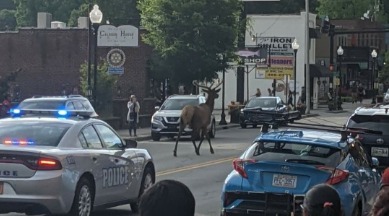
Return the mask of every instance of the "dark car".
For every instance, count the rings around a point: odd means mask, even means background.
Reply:
[[[91,117],[98,117],[98,115],[95,111],[93,107],[88,99],[80,95],[70,95],[66,96],[35,96],[31,98],[24,99],[18,106],[13,109],[26,111],[29,110],[58,110],[79,111],[87,111],[91,113]]]
[[[272,125],[274,129],[275,128],[282,124],[287,124],[288,122],[292,122],[302,117],[299,111],[290,111],[287,106],[287,105],[283,103],[282,99],[279,97],[252,97],[248,102],[245,107],[241,110],[240,117],[240,124],[242,128],[246,128],[248,124],[249,125],[253,125],[255,128],[257,125],[266,124]]]
[[[380,171],[384,168],[389,166],[389,105],[378,105],[374,107],[361,107],[357,108],[353,114],[351,115],[346,124],[346,129],[352,132],[360,141],[370,156],[378,158],[380,166]]]

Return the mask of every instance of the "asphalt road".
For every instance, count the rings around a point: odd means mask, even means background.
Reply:
[[[209,146],[207,140],[201,145],[200,156],[196,155],[192,144],[187,138],[178,143],[177,157],[173,157],[173,151],[175,140],[162,139],[160,142],[144,141],[138,143],[138,148],[145,148],[149,150],[154,158],[157,174],[157,181],[165,179],[174,179],[182,182],[190,188],[196,199],[196,216],[210,216],[219,215],[220,209],[220,198],[221,188],[225,178],[232,169],[232,160],[240,156],[247,147],[250,146],[253,140],[259,133],[259,128],[254,128],[248,127],[247,129],[233,128],[218,131],[215,139],[211,139],[215,152],[212,156],[209,150]],[[108,215],[123,216],[136,216],[131,213],[129,204],[97,212],[92,215],[97,216],[104,216]],[[2,214],[5,216],[21,216],[24,214]]]

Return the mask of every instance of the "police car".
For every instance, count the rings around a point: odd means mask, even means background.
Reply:
[[[145,190],[155,183],[155,167],[151,156],[146,149],[136,149],[136,141],[124,141],[106,122],[90,117],[94,112],[83,111],[51,110],[25,110],[11,109],[12,117],[0,120],[0,214],[14,212],[30,214],[66,214],[74,216],[89,216],[93,210],[125,204],[130,204],[132,212],[136,212],[138,208],[138,199]]]

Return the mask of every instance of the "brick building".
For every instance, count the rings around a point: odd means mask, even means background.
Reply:
[[[16,32],[0,32],[0,77],[14,71],[21,69],[13,85],[20,87],[20,100],[35,95],[60,95],[64,87],[68,93],[75,87],[80,86],[80,65],[88,61],[88,29],[82,28],[66,28],[62,29],[40,28],[23,28]],[[152,49],[139,40],[139,47],[121,47],[126,55],[126,61],[124,65],[125,73],[118,78],[118,85],[121,90],[121,97],[127,98],[132,93],[137,95],[140,100],[148,96],[146,89],[149,84],[149,80],[146,70],[146,65]],[[99,59],[105,59],[110,48],[98,47],[98,53]]]
[[[335,35],[334,40],[334,51],[333,55],[334,65],[334,71],[336,71],[337,61],[337,49],[340,45],[344,50],[344,54],[342,58],[342,85],[345,91],[349,88],[351,83],[356,82],[362,83],[367,89],[371,89],[373,81],[371,52],[375,48],[379,55],[376,60],[376,65],[375,78],[377,75],[377,70],[383,63],[382,58],[387,50],[385,38],[385,33],[357,33],[355,34],[347,34]],[[331,20],[331,24],[335,25],[336,32],[345,30],[358,31],[367,31],[370,29],[381,29],[385,27],[381,24],[376,22],[372,22],[368,20]],[[328,67],[330,66],[330,38],[326,35],[322,35],[321,38],[316,40],[316,64],[319,64]]]

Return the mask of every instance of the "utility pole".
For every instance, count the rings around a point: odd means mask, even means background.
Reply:
[[[306,81],[305,85],[306,93],[306,114],[309,114],[310,112],[310,71],[309,54],[310,46],[309,27],[309,22],[310,18],[309,9],[309,0],[305,0],[306,12],[306,24],[305,29],[306,27],[305,38],[305,43],[306,41],[305,48],[305,61],[306,77]]]

